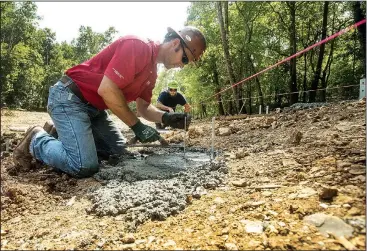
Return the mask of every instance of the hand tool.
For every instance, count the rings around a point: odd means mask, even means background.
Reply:
[[[180,148],[184,146],[175,144],[174,145],[170,144],[162,137],[161,136],[159,140],[160,144],[137,144],[138,140],[136,137],[134,137],[128,141],[126,145],[128,147],[151,147],[176,148]]]

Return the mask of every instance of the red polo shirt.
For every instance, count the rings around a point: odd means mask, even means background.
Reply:
[[[159,48],[159,44],[149,40],[145,40],[135,36],[126,36],[120,38],[105,48],[100,52],[89,60],[82,63],[67,70],[66,74],[77,84],[85,99],[98,109],[103,110],[108,108],[102,98],[98,95],[97,91],[104,75],[111,79],[122,91],[127,102],[135,101],[139,97],[150,103],[157,76],[157,63],[156,61]]]

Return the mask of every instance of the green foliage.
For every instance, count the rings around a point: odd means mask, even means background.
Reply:
[[[94,32],[90,26],[81,26],[77,37],[70,43],[64,42],[60,43],[56,42],[56,33],[48,28],[40,29],[38,25],[37,7],[34,2],[1,2],[1,32],[0,36],[1,56],[1,79],[2,102],[12,107],[20,107],[30,109],[45,109],[47,101],[49,87],[55,83],[67,69],[88,59],[112,42],[117,32],[112,26],[103,33]],[[289,2],[228,2],[228,20],[224,12],[230,58],[236,83],[266,68],[291,55],[291,36],[295,34],[297,52],[321,40],[324,2],[295,2],[295,32],[291,34],[291,9],[293,5]],[[182,69],[165,70],[160,68],[152,99],[154,105],[160,92],[166,89],[170,81],[177,81],[180,90],[191,104],[196,115],[204,115],[230,114],[238,111],[233,110],[233,93],[230,89],[216,96],[212,96],[230,85],[230,80],[226,65],[217,13],[216,2],[192,2],[187,12],[186,25],[195,26],[202,30],[206,37],[208,46],[206,52],[196,66],[190,64]],[[318,88],[358,85],[359,79],[365,77],[365,68],[363,48],[356,29],[328,42],[325,46]],[[261,104],[273,107],[287,105],[291,101],[289,95],[278,95],[290,92],[291,64],[287,62],[239,85],[240,96],[243,100],[243,111],[252,112]],[[298,57],[296,63],[296,82],[300,100],[307,102],[311,83],[314,77],[321,47],[317,47]],[[327,18],[327,37],[354,23],[356,5],[351,2],[330,2]],[[335,92],[342,98],[355,98],[358,93],[357,88],[343,88]],[[366,2],[360,2],[361,14],[366,12]],[[317,102],[323,99],[322,92],[317,93]],[[135,103],[130,103],[130,108],[136,109]]]
[[[46,109],[49,87],[57,82],[57,81],[63,74],[65,70],[89,58],[99,52],[102,48],[111,43],[117,31],[112,26],[103,33],[94,32],[90,27],[81,26],[78,37],[69,44],[65,42],[59,43],[56,42],[56,34],[48,28],[42,29],[38,29],[37,5],[32,2],[1,2],[1,80],[2,102],[11,107],[20,107],[28,109]]]

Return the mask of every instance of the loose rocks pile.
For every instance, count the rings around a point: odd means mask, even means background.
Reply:
[[[101,216],[108,215],[116,216],[128,223],[128,229],[133,232],[137,226],[150,219],[155,220],[165,220],[168,216],[177,214],[185,208],[187,204],[191,203],[192,198],[200,198],[201,194],[206,193],[205,189],[213,189],[222,184],[228,171],[226,166],[220,162],[210,162],[209,156],[206,152],[195,151],[187,152],[184,159],[183,151],[172,152],[172,149],[151,151],[149,155],[139,159],[128,159],[122,160],[115,166],[107,166],[98,173],[95,178],[105,181],[106,185],[91,193],[91,198],[93,205],[87,211]]]

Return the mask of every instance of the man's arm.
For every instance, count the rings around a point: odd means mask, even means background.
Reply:
[[[187,102],[184,106],[184,111],[185,113],[189,113],[191,111],[191,107]]]
[[[170,107],[164,105],[159,101],[157,101],[156,107],[163,110],[170,112],[173,112],[173,109]]]
[[[98,94],[101,96],[105,103],[112,112],[127,125],[130,127],[137,123],[138,119],[134,113],[130,109],[127,104],[126,100],[123,93],[113,81],[106,76],[104,76],[98,89]]]
[[[136,101],[137,109],[138,113],[144,118],[152,122],[162,122],[162,116],[165,112],[158,109],[154,106],[147,102],[141,98],[138,98]]]

